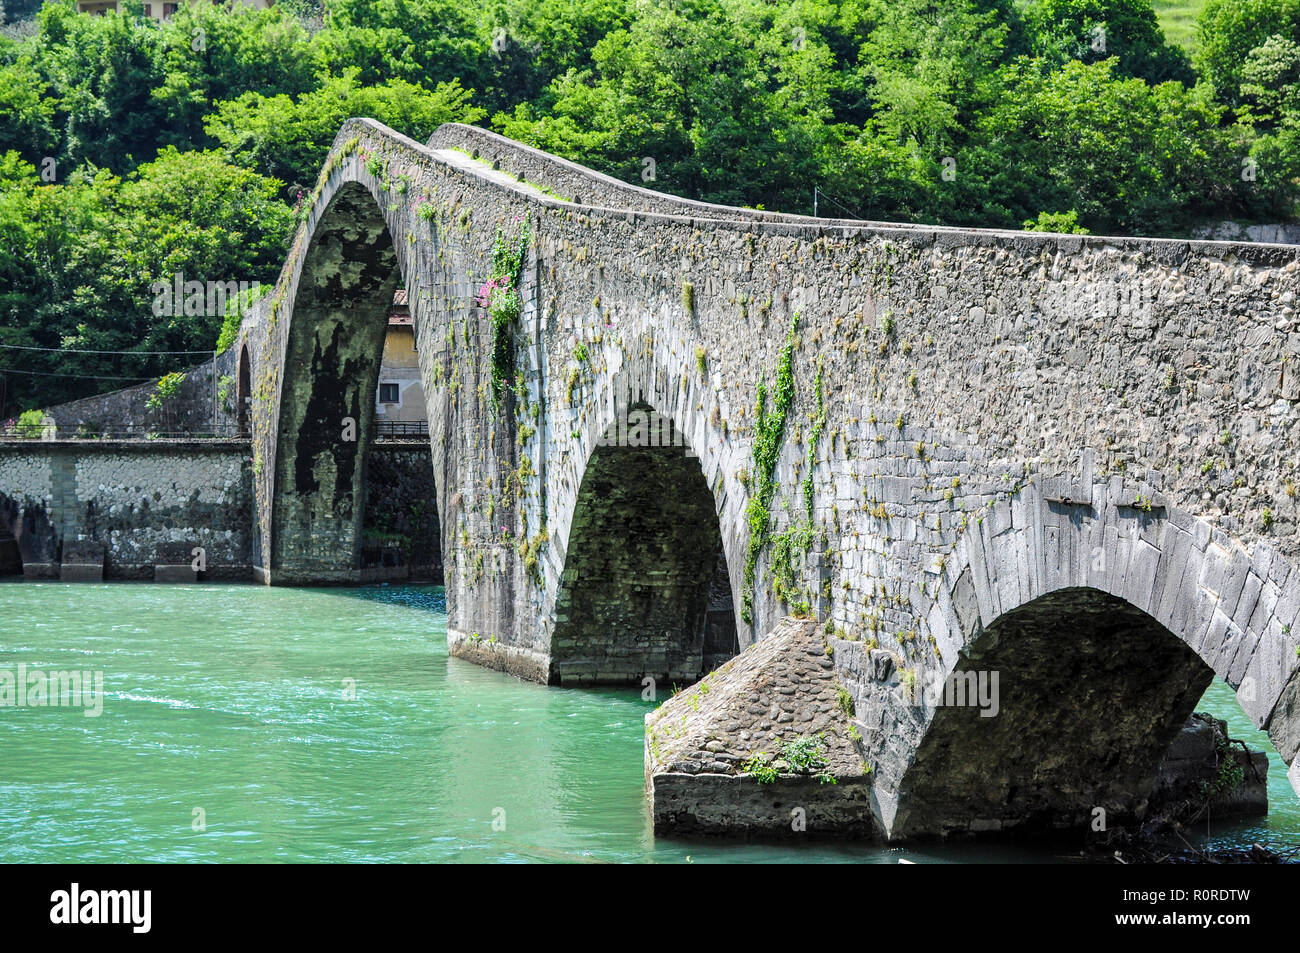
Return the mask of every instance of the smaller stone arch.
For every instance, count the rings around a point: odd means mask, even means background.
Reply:
[[[648,675],[663,682],[694,682],[739,650],[727,560],[712,493],[689,442],[671,417],[659,413],[648,403],[639,399],[604,430],[586,465],[573,509],[550,646],[550,682],[558,684],[634,683]]]
[[[22,575],[24,561],[16,531],[20,525],[17,505],[6,496],[0,494],[0,577]]]
[[[1016,729],[1013,718],[983,719],[973,709],[958,713],[928,699],[920,707],[897,706],[894,715],[909,753],[900,761],[884,757],[876,791],[882,822],[892,836],[994,828],[1037,815],[1049,826],[1072,823],[1094,805],[1141,812],[1144,787],[1159,757],[1216,674],[1235,690],[1241,709],[1269,734],[1300,793],[1297,752],[1300,747],[1300,663],[1291,626],[1300,608],[1300,578],[1280,555],[1262,544],[1249,554],[1229,537],[1154,494],[1138,495],[1112,482],[1069,497],[1030,486],[995,506],[991,515],[972,524],[945,563],[926,622],[943,658],[937,669],[913,674],[932,686],[986,671],[1001,670],[1005,696],[1008,673],[1036,686],[1037,698],[1020,698],[1021,708],[1045,705],[1043,716]],[[979,771],[1003,788],[980,787]],[[1036,749],[1016,754],[1017,745]]]
[[[251,436],[251,408],[252,400],[251,377],[251,367],[247,341],[241,344],[238,361],[237,374],[236,403],[236,433],[240,438]]]

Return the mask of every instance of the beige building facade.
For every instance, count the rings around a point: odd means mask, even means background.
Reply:
[[[381,436],[388,430],[410,430],[412,425],[425,423],[426,408],[412,321],[405,289],[399,289],[396,293],[388,321],[376,400],[376,416]]]

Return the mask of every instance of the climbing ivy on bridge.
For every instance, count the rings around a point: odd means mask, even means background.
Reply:
[[[491,384],[494,402],[499,402],[507,381],[513,372],[514,354],[513,327],[522,310],[522,302],[518,290],[525,254],[531,238],[529,219],[524,217],[516,243],[507,243],[502,226],[497,228],[492,257],[492,274],[479,290],[477,298],[479,306],[488,309],[492,326],[492,369]]]
[[[808,469],[802,485],[806,513],[809,523],[813,521],[814,509],[813,469],[816,463],[816,456],[821,436],[826,425],[827,417],[825,406],[823,377],[824,373],[824,363],[819,357],[814,385],[816,403],[816,412],[812,421],[807,456]]]
[[[768,408],[768,391],[765,381],[760,379],[757,389],[753,446],[754,476],[754,491],[745,510],[750,532],[743,575],[742,618],[747,625],[753,622],[753,593],[758,557],[769,540],[770,506],[776,488],[775,471],[784,437],[786,422],[794,395],[792,358],[799,317],[797,312],[793,318],[779,361],[771,409]]]

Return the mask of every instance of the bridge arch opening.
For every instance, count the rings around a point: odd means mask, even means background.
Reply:
[[[947,683],[920,688],[938,706],[898,791],[900,813],[894,836],[924,836],[997,832],[1096,831],[1099,817],[1109,830],[1142,821],[1189,791],[1204,792],[1191,777],[1200,768],[1187,763],[1183,780],[1169,774],[1177,759],[1209,738],[1191,739],[1189,720],[1216,674],[1196,652],[1153,617],[1124,600],[1097,589],[1080,587],[1057,590],[1003,614],[975,638]]]
[[[251,394],[251,371],[247,343],[243,343],[241,347],[238,360],[236,392],[236,434],[240,437],[248,437],[251,432],[250,426]]]
[[[313,230],[297,284],[287,336],[276,438],[270,565],[272,581],[281,584],[344,584],[406,577],[413,540],[405,539],[399,527],[376,526],[377,517],[407,488],[399,485],[382,494],[367,493],[376,426],[379,375],[396,292],[403,283],[402,268],[379,204],[365,185],[347,181],[338,188]],[[421,501],[436,523],[436,492]],[[422,438],[424,457],[430,457],[428,432]],[[428,485],[433,484],[430,458]]]
[[[6,496],[0,495],[0,577],[23,575],[23,560],[16,532],[19,523],[18,506]]]
[[[739,652],[739,645],[728,568],[716,507],[699,461],[671,420],[639,402],[606,430],[590,458],[578,492],[555,613],[556,622],[551,639],[551,684],[639,684],[646,675],[655,679],[660,689],[694,682]]]

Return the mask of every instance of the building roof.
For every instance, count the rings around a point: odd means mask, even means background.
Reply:
[[[389,326],[412,326],[413,322],[409,310],[407,289],[400,288],[395,291],[388,321]]]

